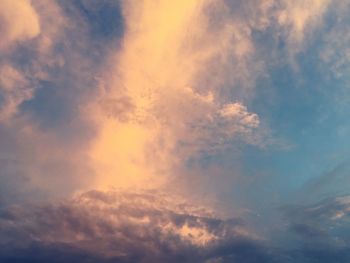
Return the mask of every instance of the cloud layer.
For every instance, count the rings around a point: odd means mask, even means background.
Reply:
[[[73,199],[55,204],[47,204],[25,207],[15,206],[1,212],[0,220],[1,230],[1,244],[0,257],[3,262],[11,262],[16,260],[26,262],[43,262],[47,261],[60,262],[66,261],[87,262],[176,262],[180,260],[184,262],[222,262],[245,259],[245,262],[267,262],[268,256],[258,238],[247,231],[241,219],[221,219],[207,209],[192,205],[163,193],[139,192],[104,192],[92,191],[83,194]]]
[[[349,262],[349,196],[348,183],[349,83],[348,13],[350,5],[342,0],[295,0],[130,0],[126,1],[68,0],[57,1],[35,0],[2,0],[0,4],[0,194],[0,262],[281,262]]]
[[[98,191],[91,191],[78,195],[72,199],[53,203],[45,203],[27,206],[13,206],[2,210],[0,214],[0,245],[0,259],[4,262],[65,262],[69,261],[82,262],[165,262],[230,262],[234,261],[247,262],[328,262],[332,260],[345,263],[350,257],[346,251],[349,243],[348,232],[349,196],[343,196],[307,206],[291,206],[283,208],[286,228],[283,236],[278,239],[278,245],[271,243],[248,230],[249,226],[243,218],[223,218],[204,207],[193,205],[175,196],[159,192],[141,191],[137,192],[115,191],[104,192]],[[334,239],[334,234],[343,230],[343,234]],[[290,243],[288,248],[281,245]]]

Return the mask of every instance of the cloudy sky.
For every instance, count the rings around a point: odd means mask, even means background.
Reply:
[[[105,262],[200,262],[279,263],[350,262],[350,45],[350,0],[22,0],[0,0],[0,262],[82,262],[86,263]]]

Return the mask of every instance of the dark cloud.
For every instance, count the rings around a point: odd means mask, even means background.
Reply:
[[[0,262],[7,262],[160,262],[201,262],[284,263],[299,262],[303,263],[324,262],[348,262],[350,258],[349,247],[350,243],[347,218],[350,203],[348,196],[344,196],[326,200],[317,204],[301,206],[290,206],[282,209],[288,226],[280,240],[269,241],[258,237],[251,231],[243,218],[226,219],[218,216],[210,210],[191,204],[173,196],[161,192],[143,191],[136,192],[116,191],[105,192],[99,191],[90,191],[69,199],[58,202],[24,205],[14,205],[0,210]]]
[[[350,258],[349,220],[350,202],[349,196],[339,196],[335,197],[329,198],[316,203],[294,206],[284,207],[284,212],[288,226],[288,228],[283,238],[287,240],[293,240],[297,242],[294,249],[289,248],[287,254],[299,262],[349,262]]]
[[[350,258],[350,243],[348,225],[349,196],[344,196],[326,200],[317,204],[301,206],[283,207],[287,227],[279,240],[270,241],[257,237],[242,218],[225,219],[216,215],[213,211],[191,204],[173,196],[157,191],[141,191],[137,192],[117,191],[104,192],[98,191],[90,191],[66,200],[38,204],[14,205],[0,210],[0,262],[203,262],[284,263],[299,262],[303,263],[324,262],[348,262]]]
[[[194,207],[165,195],[147,192],[135,193],[128,193],[112,192],[108,193],[93,191],[60,203],[24,206],[15,206],[2,210],[0,214],[0,262],[175,262],[274,262],[271,255],[265,248],[264,244],[247,231],[242,221],[237,219],[229,220],[217,218],[209,211]]]

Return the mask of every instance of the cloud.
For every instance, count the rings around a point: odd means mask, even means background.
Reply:
[[[0,121],[6,119],[7,119],[17,112],[19,105],[25,101],[32,98],[34,89],[30,85],[29,81],[19,72],[14,68],[8,65],[3,65],[0,69],[0,82],[1,96]]]
[[[295,9],[304,10],[301,3],[292,6],[287,3],[279,5],[274,1],[253,1],[232,3],[228,1],[190,1],[178,3],[143,1],[133,1],[103,4],[95,2],[88,3],[50,2],[37,0],[31,2],[23,1],[36,15],[39,26],[38,33],[31,38],[31,42],[24,42],[2,62],[4,72],[2,81],[17,78],[17,83],[9,92],[8,84],[2,84],[2,114],[14,125],[6,129],[20,130],[25,128],[26,132],[20,132],[18,151],[32,147],[46,153],[34,158],[18,152],[15,159],[30,159],[32,163],[24,161],[28,167],[26,177],[34,184],[47,188],[47,167],[67,167],[64,173],[76,179],[77,189],[80,175],[82,186],[89,180],[91,187],[104,188],[111,186],[161,186],[177,178],[189,160],[199,160],[204,156],[213,156],[237,148],[237,144],[242,143],[264,148],[271,141],[264,120],[252,109],[257,79],[265,74],[265,65],[254,37],[255,32],[267,32],[271,26],[289,35],[296,30],[287,31],[297,22],[289,13],[285,21],[276,22],[276,17],[285,10]],[[112,24],[116,32],[113,39],[110,32],[98,33],[105,22],[100,16],[106,9],[114,11],[114,16],[119,25]],[[47,149],[42,142],[30,143],[41,138],[58,146]],[[313,15],[304,15],[303,29],[311,23]],[[326,4],[314,4],[315,13],[322,13]],[[236,10],[248,10],[246,17]],[[167,17],[168,10],[172,10],[172,15]],[[53,178],[60,178],[55,171]],[[93,22],[88,20],[92,17],[97,17]],[[58,185],[64,185],[65,178]],[[45,154],[55,158],[45,158]]]
[[[349,37],[345,20],[348,5],[339,1],[333,4],[326,0],[298,1],[253,0],[121,1],[9,1],[0,2],[0,32],[4,36],[0,41],[0,208],[0,259],[4,262],[229,262],[349,262],[349,235],[348,230],[349,200],[346,186],[348,170],[340,167],[304,187],[299,203],[309,201],[309,205],[288,206],[277,212],[270,206],[288,203],[291,186],[269,173],[289,170],[286,159],[296,153],[281,154],[270,152],[267,146],[275,140],[269,132],[268,121],[282,129],[289,116],[295,97],[281,98],[273,92],[274,86],[287,82],[278,73],[304,59],[308,62],[316,58],[308,53],[311,49],[320,56],[326,69],[337,78],[346,78],[348,56],[347,45]],[[216,200],[229,200],[226,212],[241,216],[230,219],[218,215],[223,205]],[[189,202],[191,198],[211,205],[215,212]],[[130,189],[119,192],[105,192],[112,186]],[[289,85],[280,93],[295,95]],[[174,197],[170,193],[183,193],[186,201]],[[71,198],[72,193],[99,188]],[[160,191],[136,191],[137,188],[164,190],[167,194]],[[269,101],[278,106],[268,110]],[[276,120],[267,120],[270,114],[276,116]],[[341,17],[332,19],[335,13]],[[55,197],[62,201],[50,201]]]
[[[40,31],[40,20],[38,15],[29,0],[12,1],[8,0],[3,0],[5,1],[1,1],[0,16],[1,25],[0,32],[2,36],[0,43],[0,49],[4,50],[10,48],[10,46],[16,45],[19,42],[32,39],[39,35]]]
[[[29,21],[38,21],[38,31],[32,30],[34,23],[24,23],[22,32],[32,32],[12,40],[21,45],[14,45],[1,60],[1,112],[3,140],[13,144],[11,154],[1,153],[7,163],[17,162],[18,167],[11,171],[2,172],[1,176],[7,180],[6,192],[21,191],[20,184],[30,186],[31,192],[45,191],[48,195],[62,191],[62,195],[87,187],[105,189],[111,186],[130,186],[155,187],[174,183],[179,177],[186,184],[191,181],[198,181],[198,189],[206,168],[201,168],[201,160],[210,157],[213,163],[220,154],[227,158],[218,165],[214,164],[210,171],[215,170],[215,175],[225,177],[225,185],[230,185],[240,174],[240,160],[236,165],[232,152],[239,149],[242,144],[263,148],[271,142],[266,120],[256,112],[257,79],[267,77],[266,65],[271,63],[262,52],[269,46],[256,38],[260,34],[277,41],[303,42],[306,32],[312,31],[321,21],[327,9],[327,1],[316,2],[310,8],[299,1],[293,5],[288,2],[266,1],[192,1],[170,3],[166,1],[132,1],[113,3],[54,1],[19,1],[31,15]],[[102,17],[107,13],[116,20],[109,19],[113,31],[99,32],[108,24]],[[197,160],[197,171],[187,164]],[[18,184],[13,178],[22,178]],[[224,181],[219,178],[207,180]]]
[[[100,80],[101,95],[95,106],[91,107],[92,114],[99,125],[100,131],[93,143],[90,155],[99,178],[96,187],[105,187],[109,185],[128,186],[137,184],[142,185],[161,185],[167,182],[169,177],[175,178],[177,171],[189,158],[196,157],[206,153],[215,154],[227,148],[234,147],[234,141],[242,141],[258,146],[262,144],[259,115],[250,111],[243,101],[247,97],[255,77],[253,73],[258,66],[252,62],[255,49],[250,34],[249,26],[230,17],[230,6],[223,1],[189,1],[183,2],[155,1],[129,1],[121,4],[125,21],[125,30],[121,48],[111,53],[110,61],[106,63],[105,74]],[[241,89],[242,96],[226,96],[223,94],[234,93]],[[110,101],[117,102],[111,107]]]
[[[108,192],[92,191],[80,195],[72,199],[58,203],[29,206],[17,206],[1,211],[0,220],[1,242],[0,256],[1,260],[22,260],[42,262],[52,258],[56,263],[74,259],[78,262],[176,262],[180,260],[184,262],[224,262],[243,259],[247,262],[270,262],[268,253],[264,252],[263,243],[246,229],[241,219],[223,219],[218,217],[211,211],[197,206],[193,206],[183,201],[163,193],[141,192]],[[59,254],[59,258],[53,258]]]
[[[315,226],[319,223],[333,224],[337,225],[337,221],[344,219],[349,215],[350,207],[349,208],[350,202],[349,196],[338,196],[323,200],[315,204],[308,205],[299,207],[295,206],[295,207],[292,206],[287,209],[287,214],[291,219],[295,221],[308,222],[312,222]]]
[[[330,1],[326,0],[314,0],[309,2],[301,1],[282,1],[282,7],[277,13],[277,20],[279,25],[287,29],[288,34],[287,39],[292,46],[293,44],[295,49],[304,41],[306,34],[312,32],[314,28],[322,24],[323,20],[323,16],[327,10]]]
[[[89,140],[94,134],[94,126],[83,113],[82,102],[95,95],[93,90],[96,86],[95,78],[99,69],[97,57],[103,57],[99,41],[89,41],[88,26],[86,22],[82,23],[82,14],[75,14],[74,19],[68,11],[73,9],[72,5],[67,2],[45,1],[37,0],[35,1],[2,1],[0,15],[7,19],[3,25],[12,37],[7,37],[6,33],[2,39],[0,65],[0,123],[1,141],[4,146],[0,151],[0,158],[5,168],[0,173],[0,179],[5,182],[0,186],[2,194],[0,204],[16,202],[22,199],[38,199],[70,194],[82,186],[92,182],[93,172],[89,168],[86,150]],[[40,24],[36,31],[35,21]]]
[[[199,159],[208,155],[214,156],[220,153],[237,148],[237,144],[243,143],[260,147],[273,143],[267,122],[250,109],[256,97],[258,86],[256,81],[261,78],[268,78],[268,68],[273,64],[278,52],[284,52],[291,64],[296,65],[295,55],[304,50],[313,32],[323,24],[325,15],[328,10],[329,2],[316,0],[311,3],[283,1],[218,1],[205,0],[170,3],[166,1],[129,1],[121,4],[125,28],[121,46],[116,50],[112,50],[99,83],[101,92],[96,104],[92,103],[90,114],[98,125],[99,134],[92,143],[90,155],[98,177],[96,187],[105,187],[109,185],[129,186],[137,184],[142,185],[161,185],[175,177],[189,159]],[[266,39],[273,43],[273,50],[263,43]],[[114,107],[108,106],[107,101],[117,102]],[[257,41],[259,35],[266,37],[261,42]],[[231,109],[232,115],[227,114]],[[268,55],[263,53],[268,50]]]
[[[125,191],[113,190],[108,192],[96,191],[89,191],[59,202],[11,206],[0,210],[0,259],[4,262],[22,261],[27,262],[44,262],[48,260],[55,262],[165,262],[227,262],[238,261],[247,263],[254,262],[327,262],[331,259],[345,263],[349,258],[348,248],[349,242],[347,224],[349,213],[349,196],[341,196],[305,206],[289,206],[283,208],[286,222],[283,235],[273,242],[269,242],[251,231],[245,218],[226,218],[209,209],[176,196],[157,191],[142,190],[138,191]],[[341,211],[344,216],[338,216]]]
[[[337,23],[328,23],[327,31],[322,35],[320,48],[318,50],[318,55],[323,64],[322,71],[327,75],[327,79],[334,80],[334,83],[339,83],[340,80],[348,81],[348,75],[349,69],[348,64],[350,57],[350,52],[347,44],[349,40],[350,36],[347,30],[348,19],[346,14],[350,7],[348,3],[339,0],[336,5],[332,5],[330,9],[330,17],[337,17]],[[347,103],[348,98],[346,87],[340,94],[336,99],[336,109],[342,109]],[[340,87],[341,89],[341,85],[336,85]]]
[[[341,163],[333,167],[329,170],[316,177],[311,179],[305,183],[299,191],[298,200],[306,200],[309,202],[314,202],[321,199],[330,198],[339,195],[345,195],[349,194],[348,188],[346,186],[349,180],[349,172],[350,170],[349,161],[342,161]]]
[[[349,216],[349,196],[335,196],[319,201],[303,205],[295,205],[285,206],[283,209],[288,228],[289,235],[283,237],[290,240],[297,239],[289,243],[289,253],[302,262],[328,262],[330,259],[338,262],[347,262],[350,257],[348,250],[350,243],[348,236],[349,226],[348,222]],[[293,242],[298,242],[293,250]]]
[[[267,32],[272,27],[289,35],[296,30],[287,31],[298,21],[288,11],[286,19],[277,23],[276,16],[293,8],[304,10],[301,3],[292,6],[287,3],[279,4],[274,1],[238,1],[234,4],[228,1],[193,1],[170,3],[166,1],[133,1],[103,4],[95,2],[74,3],[36,0],[19,2],[34,14],[39,25],[36,33],[29,34],[32,42],[24,42],[13,49],[1,63],[3,72],[2,82],[17,78],[17,84],[10,89],[8,84],[2,84],[2,116],[12,123],[8,130],[21,130],[15,159],[32,160],[19,162],[29,166],[26,178],[36,185],[47,185],[46,175],[47,167],[69,167],[64,173],[74,178],[81,177],[82,186],[89,180],[91,187],[104,188],[112,186],[161,186],[173,181],[184,168],[189,160],[199,160],[204,156],[213,156],[237,148],[236,144],[242,143],[264,148],[270,141],[266,121],[251,109],[254,99],[257,79],[265,74],[265,64],[254,35],[257,32]],[[115,32],[98,32],[106,21],[101,18],[109,9],[117,24],[110,23]],[[45,152],[36,159],[20,152],[30,146]],[[313,5],[315,13],[322,13],[326,6],[324,2]],[[302,17],[303,28],[310,24],[314,16],[310,14]],[[41,137],[57,146],[48,149],[39,141]],[[236,10],[248,10],[246,16]],[[35,22],[25,24],[30,32],[29,26]],[[17,42],[25,39],[18,36]],[[46,154],[55,158],[45,158]]]

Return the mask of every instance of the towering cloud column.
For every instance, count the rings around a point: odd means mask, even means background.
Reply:
[[[99,179],[98,185],[104,187],[109,185],[120,186],[149,185],[153,187],[167,181],[188,158],[209,151],[216,151],[224,146],[235,136],[240,136],[246,140],[251,140],[251,132],[260,125],[258,115],[249,112],[244,105],[233,98],[222,97],[223,89],[228,89],[236,79],[232,76],[240,76],[245,61],[254,51],[249,35],[250,31],[229,19],[229,8],[221,1],[201,0],[161,1],[145,0],[143,1],[125,1],[123,8],[126,30],[121,49],[116,56],[113,70],[108,69],[109,75],[103,83],[104,97],[101,101],[99,115],[101,126],[101,132],[95,142],[91,153]],[[223,16],[218,18],[218,12]]]

